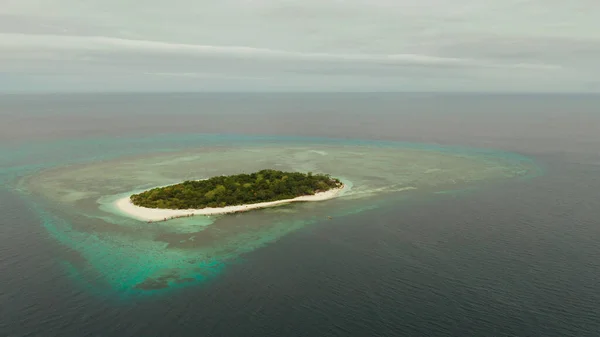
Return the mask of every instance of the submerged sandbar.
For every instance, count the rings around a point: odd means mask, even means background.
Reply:
[[[86,260],[74,260],[72,270],[91,284],[97,284],[99,274],[109,287],[125,294],[150,294],[158,288],[176,288],[203,281],[221,272],[227,264],[243,255],[270,244],[289,234],[332,216],[338,219],[383,207],[388,208],[397,207],[413,197],[440,198],[436,192],[476,188],[489,188],[513,179],[522,179],[537,176],[540,172],[534,161],[520,155],[496,151],[441,148],[427,145],[339,140],[323,144],[320,140],[307,143],[299,141],[265,143],[262,138],[253,142],[245,138],[243,144],[216,147],[210,137],[206,147],[199,139],[197,148],[171,152],[162,152],[57,167],[33,172],[20,182],[20,187],[36,198],[41,206],[36,209],[52,237]],[[136,220],[144,214],[128,213],[116,208],[115,201],[154,186],[169,186],[185,179],[197,180],[224,174],[237,174],[243,169],[252,172],[266,167],[303,172],[328,172],[341,179],[346,187],[339,194],[343,201],[301,203],[288,209],[273,209],[235,216],[198,216],[148,224]],[[160,209],[142,210],[159,220],[165,217]],[[161,148],[165,138],[151,144],[152,149]],[[181,139],[174,138],[178,146]],[[339,221],[340,225],[351,222]]]

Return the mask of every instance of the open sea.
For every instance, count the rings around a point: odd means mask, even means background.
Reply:
[[[0,95],[0,337],[209,336],[237,337],[424,336],[600,336],[600,95],[351,94],[134,94]],[[199,217],[149,224],[125,217],[111,206],[115,199],[136,191],[180,181],[265,168],[331,172],[352,187],[346,195],[327,202],[300,204],[214,218]]]

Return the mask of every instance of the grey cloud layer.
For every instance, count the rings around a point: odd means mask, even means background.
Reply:
[[[410,1],[406,0],[290,1],[148,1],[141,5],[121,1],[31,0],[0,0],[0,90],[129,90],[335,90],[536,91],[595,91],[599,87],[593,73],[600,73],[600,32],[594,28],[600,20],[600,6],[594,1],[574,0],[570,2],[551,0],[460,0],[452,1],[434,0]]]

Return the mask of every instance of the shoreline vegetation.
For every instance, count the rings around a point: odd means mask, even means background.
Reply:
[[[280,171],[274,170],[262,170],[255,173],[213,177],[205,180],[191,181],[186,181],[179,184],[155,188],[118,200],[115,205],[123,212],[135,218],[149,222],[156,221],[166,221],[172,219],[197,215],[212,215],[245,212],[250,210],[276,206],[293,202],[326,200],[337,197],[344,187],[341,181],[326,174],[318,174]]]

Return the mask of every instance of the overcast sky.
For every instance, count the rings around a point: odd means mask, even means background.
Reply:
[[[0,91],[439,91],[600,92],[600,0],[244,0],[0,0]]]

